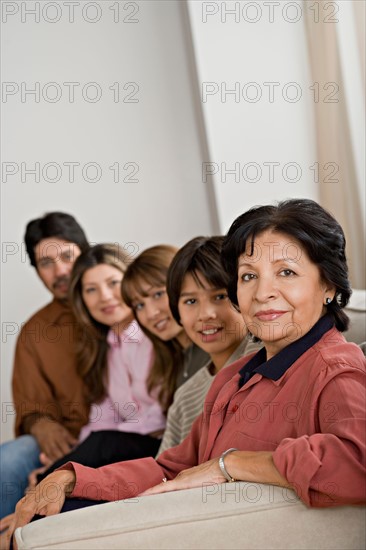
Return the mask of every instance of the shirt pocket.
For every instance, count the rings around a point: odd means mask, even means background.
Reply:
[[[240,450],[245,451],[273,451],[278,447],[278,443],[273,441],[260,439],[247,434],[246,433],[237,431],[234,435],[232,443],[236,447]]]

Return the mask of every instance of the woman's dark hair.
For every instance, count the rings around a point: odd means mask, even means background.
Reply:
[[[77,356],[77,371],[84,381],[86,390],[86,399],[90,404],[99,402],[106,396],[107,374],[108,369],[107,360],[108,346],[107,337],[110,327],[99,322],[92,317],[83,300],[82,281],[84,274],[90,269],[102,264],[114,267],[124,274],[127,268],[128,256],[118,244],[98,244],[90,248],[79,256],[74,264],[70,280],[69,292],[70,302],[79,330]]]
[[[222,252],[222,260],[229,277],[228,293],[232,302],[237,305],[237,284],[238,260],[245,250],[249,238],[251,245],[251,255],[254,251],[254,239],[266,230],[285,233],[298,241],[305,250],[309,258],[318,268],[323,281],[335,287],[336,291],[335,297],[327,307],[328,313],[333,316],[337,329],[341,331],[347,330],[349,323],[348,317],[342,309],[348,304],[351,293],[345,250],[345,236],[340,225],[331,214],[314,201],[307,199],[291,199],[280,202],[276,205],[257,206],[252,208],[237,218],[231,226],[225,239]]]
[[[180,317],[178,309],[178,305],[184,278],[188,272],[190,273],[198,285],[202,287],[202,282],[199,277],[198,272],[203,275],[214,288],[227,288],[228,284],[228,276],[223,268],[221,260],[221,249],[224,241],[224,237],[218,236],[213,237],[197,237],[191,240],[187,243],[178,251],[171,264],[168,272],[167,283],[167,291],[169,298],[169,305],[175,320],[180,324]]]
[[[27,252],[32,266],[36,267],[35,253],[34,249],[41,240],[54,237],[55,238],[63,239],[67,242],[73,243],[79,246],[82,253],[89,248],[89,244],[83,230],[73,216],[69,214],[61,212],[50,212],[42,217],[32,220],[27,224],[24,238]]]
[[[146,283],[151,286],[158,287],[165,287],[169,267],[178,249],[169,245],[158,245],[147,249],[140,253],[128,267],[122,282],[122,297],[126,304],[133,309],[136,294],[143,296],[142,283]],[[176,337],[169,341],[163,341],[141,325],[141,328],[153,343],[155,359],[147,380],[147,388],[150,393],[155,386],[160,385],[158,398],[164,412],[168,409],[172,402],[174,393],[176,389],[177,378],[184,361],[183,350]],[[138,318],[134,309],[135,318]]]

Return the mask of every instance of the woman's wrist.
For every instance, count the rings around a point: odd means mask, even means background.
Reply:
[[[288,482],[279,472],[275,466],[273,460],[273,453],[268,451],[259,451],[255,452],[247,451],[234,451],[225,456],[225,467],[231,477],[237,480],[247,481],[261,483],[267,483],[282,486],[289,486]]]
[[[229,454],[233,452],[238,451],[238,449],[234,448],[230,448],[225,451],[222,454],[219,458],[218,464],[220,469],[221,473],[226,480],[226,481],[231,482],[236,481],[236,479],[227,471],[225,463],[225,459]]]
[[[238,452],[240,451],[234,451],[225,456],[225,467],[230,476],[234,479],[239,481],[243,479],[243,478],[239,476],[238,463],[237,458],[238,460]]]
[[[55,485],[59,486],[67,497],[71,495],[74,489],[76,482],[76,475],[74,470],[67,469],[63,470],[58,470],[52,473],[42,481]]]

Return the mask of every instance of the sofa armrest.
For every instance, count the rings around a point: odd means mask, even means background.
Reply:
[[[315,509],[307,508],[291,490],[260,484],[237,482],[138,498],[104,504],[45,518],[17,530],[16,537],[19,549],[60,549],[64,550],[93,549],[181,549],[185,548],[220,549],[326,549],[359,550],[365,547],[365,507],[347,507]]]

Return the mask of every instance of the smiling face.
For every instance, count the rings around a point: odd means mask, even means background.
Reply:
[[[334,288],[321,280],[319,269],[309,258],[304,248],[290,236],[280,232],[266,231],[256,237],[252,256],[249,244],[238,260],[238,279],[237,294],[239,307],[249,331],[262,340],[267,350],[267,360],[285,347],[308,332],[325,312],[325,301],[327,297],[333,298],[335,293]]]
[[[41,240],[34,248],[35,258],[37,272],[42,281],[47,288],[57,299],[62,300],[67,299],[71,272],[74,262],[81,253],[80,248],[76,244],[54,237]]]
[[[212,286],[202,274],[198,272],[197,276],[200,283],[189,273],[184,277],[178,304],[179,316],[187,334],[191,340],[209,354],[217,369],[221,368],[233,353],[246,334],[246,330],[242,316],[233,307],[224,288],[219,289]]]
[[[163,341],[167,341],[176,338],[183,343],[185,339],[184,329],[174,320],[170,311],[169,302],[165,286],[154,286],[141,280],[138,285],[140,292],[133,295],[132,306],[135,312],[138,322],[145,328]]]
[[[123,276],[122,272],[118,269],[108,264],[100,264],[85,271],[81,279],[82,291],[82,298],[90,314],[96,321],[113,328],[119,333],[133,318],[132,310],[126,306],[121,297],[121,283]]]

